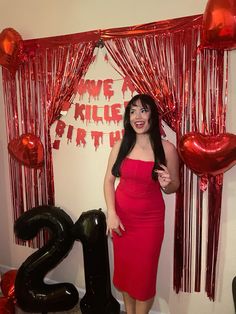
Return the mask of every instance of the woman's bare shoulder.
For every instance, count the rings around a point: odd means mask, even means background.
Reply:
[[[165,153],[171,152],[169,153],[176,151],[176,148],[174,144],[167,140],[163,139],[162,138],[162,143]]]

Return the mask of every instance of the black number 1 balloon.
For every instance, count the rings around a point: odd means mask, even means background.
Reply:
[[[50,285],[44,284],[44,278],[48,272],[54,268],[63,259],[69,254],[75,240],[82,241],[83,250],[85,275],[86,292],[80,303],[81,310],[83,314],[120,314],[120,306],[116,299],[112,296],[111,289],[107,239],[106,232],[106,221],[104,213],[100,210],[91,210],[83,213],[75,224],[67,214],[60,208],[51,206],[40,206],[31,209],[23,214],[15,223],[14,231],[17,237],[23,240],[30,240],[37,235],[42,228],[48,229],[50,234],[50,239],[45,245],[26,259],[17,272],[15,283],[15,296],[19,307],[25,311],[30,312],[40,312],[45,313],[49,312],[64,311],[71,309],[77,304],[79,298],[78,293],[74,285],[69,283],[61,283]]]
[[[107,239],[106,232],[106,221],[105,214],[100,210],[91,210],[83,213],[74,225],[73,230],[73,234],[76,240],[82,241],[84,260],[86,290],[86,294],[81,300],[80,304],[81,310],[83,314],[120,314],[120,306],[117,300],[113,297],[111,293],[110,274]]]

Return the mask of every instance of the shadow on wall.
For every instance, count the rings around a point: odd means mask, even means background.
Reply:
[[[236,314],[236,278],[235,276],[232,282],[232,289],[234,303],[235,311]]]

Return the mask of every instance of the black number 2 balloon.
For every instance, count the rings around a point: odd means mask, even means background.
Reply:
[[[60,208],[49,206],[38,206],[26,212],[17,219],[14,228],[16,236],[23,240],[29,240],[35,237],[42,228],[46,228],[49,232],[50,238],[48,242],[41,248],[28,257],[18,270],[15,282],[15,296],[19,307],[26,312],[43,312],[68,310],[74,307],[77,303],[79,299],[77,289],[70,283],[61,283],[49,285],[44,283],[44,278],[48,272],[54,268],[58,264],[67,256],[73,245],[74,241],[71,235],[71,230],[73,226],[73,222],[69,216]]]
[[[15,223],[14,229],[17,237],[23,240],[31,240],[38,234],[41,229],[46,228],[49,232],[50,238],[48,242],[41,248],[28,257],[18,270],[15,282],[15,296],[19,307],[26,312],[42,312],[42,313],[71,310],[78,302],[79,298],[77,290],[72,283],[45,284],[44,279],[47,273],[62,261],[69,253],[73,246],[75,240],[81,240],[83,247],[86,292],[80,303],[82,314],[120,314],[120,305],[113,297],[111,293],[109,263],[106,230],[106,222],[104,213],[100,210],[91,210],[83,213],[75,224],[67,214],[60,208],[51,206],[39,206],[29,210],[19,217]]]

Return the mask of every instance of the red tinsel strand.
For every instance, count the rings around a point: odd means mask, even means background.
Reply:
[[[189,234],[188,253],[188,291],[192,292],[192,264],[193,266],[192,260],[193,242],[193,214],[194,216],[193,209],[193,199],[191,196],[189,199],[189,222],[188,220],[189,226]],[[193,175],[192,170],[189,175],[190,176],[189,181],[189,186],[190,184],[189,190],[189,194],[192,195],[193,195]]]
[[[175,222],[174,239],[175,239],[174,252],[174,262],[173,269],[174,267],[173,282],[173,286],[177,294],[181,290],[183,278],[183,264],[184,266],[183,257],[184,255],[183,250],[183,243],[184,239],[183,228],[184,224],[183,217],[184,217],[183,212],[183,205],[182,207],[184,192],[183,185],[180,185],[180,191],[177,193],[176,198]]]
[[[211,300],[215,300],[215,289],[216,267],[217,255],[218,251],[219,231],[220,227],[221,205],[222,195],[223,175],[219,175],[216,177],[211,177],[209,181],[208,206],[209,213],[208,228],[207,260],[206,281],[206,291],[208,296]],[[209,81],[215,85],[218,91],[217,96],[218,96],[217,103],[217,108],[211,104],[211,110],[209,114],[211,118],[209,125],[211,122],[211,134],[217,134],[225,132],[225,116],[223,112],[224,111],[223,107],[224,97],[223,92],[222,94],[224,83],[224,54],[221,50],[215,57],[217,66],[211,66],[217,79]],[[220,184],[219,183],[218,177],[221,177]]]
[[[191,292],[188,289],[188,279],[189,281],[188,274],[188,264],[187,264],[189,253],[188,248],[189,248],[188,244],[190,240],[189,235],[188,229],[189,225],[188,221],[189,217],[189,208],[188,204],[189,200],[189,179],[188,174],[189,176],[189,171],[185,166],[184,177],[185,190],[184,207],[184,244],[183,251],[184,255],[183,276],[183,291],[187,292]]]
[[[208,234],[207,257],[206,281],[205,289],[209,298],[214,301],[215,299],[215,289],[216,267],[218,248],[219,238],[220,222],[221,212],[222,190],[222,185],[217,184],[217,177],[211,177],[209,181],[209,189],[208,196],[209,194],[208,200],[209,204],[208,205],[209,209],[208,218]],[[218,176],[223,176],[222,174]]]
[[[196,202],[197,200],[196,207],[196,237],[195,258],[195,282],[194,291],[199,292],[201,291],[201,263],[202,243],[202,222],[203,202],[203,192],[200,188],[199,190],[200,182],[200,178],[197,178],[196,196]]]
[[[175,241],[174,248],[173,275],[173,286],[176,293],[179,293],[183,284],[183,278],[184,258],[184,253],[183,249],[184,235],[183,231],[184,229],[184,216],[183,212],[184,208],[183,205],[185,192],[184,188],[183,179],[183,172],[184,166],[182,165],[184,164],[180,165],[180,187],[177,193],[176,194],[175,217],[175,222],[174,237]]]

